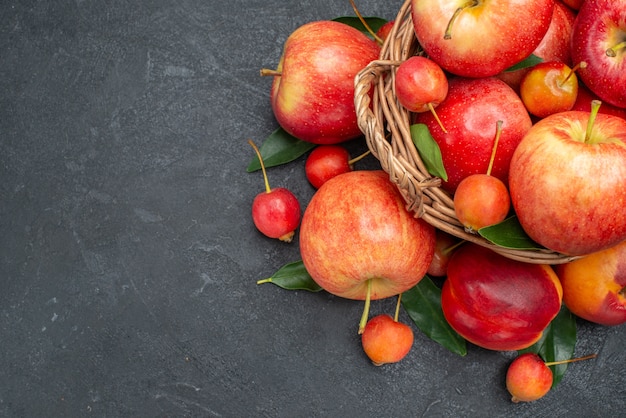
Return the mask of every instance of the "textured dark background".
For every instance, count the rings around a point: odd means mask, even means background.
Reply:
[[[576,355],[598,353],[598,359],[571,365],[562,383],[545,398],[532,404],[512,405],[504,386],[505,369],[515,353],[490,352],[470,345],[467,357],[455,356],[417,332],[414,348],[404,362],[376,369],[363,355],[356,330],[363,304],[318,293],[288,292],[271,285],[256,286],[285,263],[299,259],[297,243],[286,244],[261,237],[250,220],[250,204],[255,194],[263,190],[261,174],[244,171],[254,152],[245,141],[250,137],[259,143],[277,127],[268,103],[270,81],[259,76],[259,68],[276,66],[286,36],[304,22],[354,14],[348,0],[259,1],[3,0],[0,6],[0,303],[0,415],[8,417],[135,416],[158,417],[218,416],[227,417],[365,416],[369,417],[546,416],[618,416],[626,409],[625,327],[599,327],[580,320]],[[269,171],[272,185],[290,187],[305,204],[314,192],[305,180],[302,160]],[[364,15],[393,19],[402,2],[358,0]],[[392,312],[395,301],[374,302],[371,313]],[[348,144],[354,154],[365,149],[362,140]],[[377,168],[377,162],[370,158],[357,168]]]

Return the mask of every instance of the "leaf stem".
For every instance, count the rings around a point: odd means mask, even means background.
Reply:
[[[371,300],[371,295],[372,279],[367,279],[367,287],[365,300],[364,309],[360,320],[358,334],[362,334],[364,330],[368,320]]]
[[[257,281],[257,285],[263,284],[266,283],[272,283],[272,278],[268,278],[266,279],[262,279]]]

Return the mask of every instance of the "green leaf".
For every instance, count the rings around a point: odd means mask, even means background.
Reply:
[[[315,144],[303,141],[296,138],[289,134],[283,129],[279,127],[265,139],[260,147],[260,151],[266,168],[267,168],[291,162],[315,147]],[[253,172],[262,168],[256,155],[249,164],[247,168],[247,172]]]
[[[516,64],[505,70],[504,72],[510,72],[526,68],[531,67],[539,63],[543,62],[543,59],[533,54],[530,55],[530,56]]]
[[[267,279],[259,280],[256,284],[272,283],[284,289],[291,290],[304,290],[312,292],[317,292],[323,289],[314,281],[305,268],[302,261],[297,261],[295,262],[289,263],[280,268],[273,276]]]
[[[526,233],[519,222],[518,217],[514,215],[497,224],[482,228],[478,230],[479,234],[496,245],[507,248],[528,250],[533,249],[540,249],[544,248],[531,239]]]
[[[424,124],[412,124],[410,129],[412,140],[417,149],[424,164],[431,175],[439,177],[446,181],[448,178],[446,171],[443,164],[441,151],[438,145],[430,133],[427,126]]]
[[[371,35],[358,17],[352,16],[347,16],[343,17],[338,17],[332,20],[346,24],[355,28],[362,32],[371,37]],[[364,19],[375,34],[387,21],[387,20],[377,17],[364,17]]]
[[[429,338],[443,346],[450,351],[456,354],[463,356],[467,355],[466,340],[454,331],[445,318],[441,306],[441,291],[428,276],[425,276],[417,285],[402,294],[402,304],[409,316],[420,330]]]
[[[536,353],[546,362],[551,362],[571,359],[573,355],[577,338],[577,334],[576,321],[574,315],[563,305],[559,313],[548,326],[544,331],[542,337],[538,342],[524,350],[519,351],[520,354],[528,352]],[[554,379],[552,387],[555,387],[561,380],[568,366],[568,363],[549,366],[552,370]]]

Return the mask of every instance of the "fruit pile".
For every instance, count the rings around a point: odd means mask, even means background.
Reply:
[[[290,243],[297,229],[301,260],[286,265],[269,278],[257,283],[273,283],[285,289],[322,290],[342,298],[365,301],[358,328],[365,354],[377,365],[401,361],[415,342],[411,325],[398,322],[402,306],[419,330],[451,351],[464,356],[467,342],[489,350],[519,351],[505,378],[513,402],[538,400],[559,382],[572,358],[576,337],[576,318],[610,327],[626,323],[626,30],[626,0],[541,0],[486,2],[474,1],[407,0],[402,9],[410,13],[411,30],[418,46],[405,60],[383,63],[393,68],[385,77],[391,88],[375,91],[375,82],[368,86],[373,109],[377,94],[394,101],[411,120],[409,148],[402,150],[429,171],[424,187],[440,188],[454,203],[450,218],[468,234],[480,236],[503,248],[513,241],[565,255],[564,261],[553,264],[522,261],[442,230],[421,218],[408,203],[407,193],[386,170],[355,170],[354,164],[370,152],[352,159],[342,142],[371,139],[359,123],[361,108],[354,104],[357,77],[372,63],[381,63],[381,51],[398,41],[400,21],[362,16],[351,1],[357,16],[305,23],[287,38],[276,70],[261,70],[262,75],[273,77],[269,100],[280,127],[258,148],[250,141],[257,154],[247,171],[263,170],[266,190],[255,197],[251,217],[261,233]],[[287,188],[270,189],[266,168],[291,162],[308,153],[303,169],[315,192],[303,213],[299,202]],[[371,301],[397,297],[395,315],[368,316]],[[395,114],[386,114],[389,131],[393,137]],[[407,143],[393,142],[394,148],[406,147]]]

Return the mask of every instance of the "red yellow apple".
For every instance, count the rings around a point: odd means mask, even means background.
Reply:
[[[381,170],[357,170],[336,176],[324,183],[313,196],[304,213],[300,228],[300,249],[302,260],[306,269],[319,286],[332,294],[349,299],[366,300],[368,286],[371,286],[371,300],[379,299],[396,295],[414,286],[423,278],[433,257],[435,242],[435,231],[433,227],[406,210],[406,203],[396,186],[389,179],[388,174]]]
[[[626,120],[613,116],[594,112],[571,111],[554,114],[538,121],[525,136],[515,151],[510,165],[509,188],[513,206],[522,227],[533,240],[549,249],[569,255],[585,255],[608,248],[626,239],[626,218],[624,210],[626,206]]]
[[[380,48],[377,43],[358,30],[346,24],[334,21],[314,21],[297,28],[287,39],[276,71],[262,70],[261,74],[273,76],[270,98],[273,111],[278,122],[283,129],[300,140],[320,144],[333,144],[343,142],[363,135],[358,126],[354,101],[354,79],[357,73],[373,60],[379,57]]]
[[[570,311],[576,315],[586,320],[603,325],[618,325],[626,323],[626,241],[615,246],[555,267],[563,288],[563,301]]]
[[[412,0],[411,5],[412,20],[416,37],[428,56],[448,71],[457,75],[469,77],[485,77],[495,75],[521,61],[531,54],[541,41],[548,29],[554,9],[554,0],[508,0],[492,1],[476,0],[472,1],[462,0]]]
[[[468,341],[485,349],[498,350],[520,350],[528,347],[540,339],[544,330],[561,309],[562,289],[557,276],[549,265],[527,263],[507,258],[484,247],[471,243],[466,243],[455,251],[448,265],[447,276],[442,288],[441,302],[444,315],[451,327]]]

